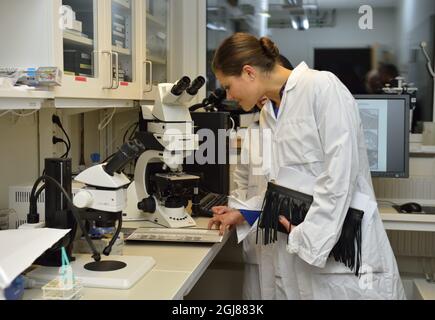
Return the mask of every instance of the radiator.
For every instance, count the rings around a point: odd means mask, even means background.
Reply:
[[[28,185],[29,186],[9,186],[9,208],[14,213],[9,216],[9,229],[16,229],[21,225],[27,223],[27,216],[29,209],[29,203],[32,186]],[[43,190],[39,196],[37,200],[37,212],[39,213],[41,222],[45,222],[45,190]],[[73,183],[72,192],[73,197],[83,185],[79,184]]]
[[[404,199],[404,202],[408,200],[417,201],[422,200],[435,201],[435,178],[432,176],[416,176],[406,179],[398,179],[376,178],[372,179],[375,193],[378,199]]]

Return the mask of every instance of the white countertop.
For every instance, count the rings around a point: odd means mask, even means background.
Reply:
[[[426,231],[435,232],[435,214],[410,214],[398,213],[393,207],[389,206],[383,206],[379,205],[379,209],[382,221],[386,230],[418,231]]]
[[[226,233],[221,243],[212,244],[153,242],[126,243],[123,250],[123,255],[146,256],[151,256],[156,260],[156,264],[152,270],[148,273],[131,288],[127,290],[94,288],[83,288],[83,295],[82,299],[89,300],[160,300],[181,299],[188,294],[229,238],[230,233]],[[24,299],[42,299],[42,291],[39,289],[25,290]],[[147,223],[129,222],[125,222],[122,227],[138,227],[143,226]],[[198,227],[205,227],[209,219],[207,218],[196,218]]]

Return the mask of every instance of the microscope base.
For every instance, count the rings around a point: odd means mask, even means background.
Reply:
[[[89,254],[80,254],[74,255],[77,259],[71,263],[74,275],[77,279],[82,281],[84,287],[103,288],[125,289],[129,289],[154,267],[155,261],[152,257],[142,256],[102,256],[100,260],[113,260],[125,263],[127,266],[121,269],[115,271],[107,272],[90,271],[85,269],[84,266],[93,260]],[[59,267],[38,267],[35,269],[28,273],[27,276],[40,282],[49,282],[59,275]]]
[[[184,208],[173,209],[158,207],[155,213],[151,214],[144,212],[145,220],[158,224],[165,227],[172,228],[180,228],[195,227],[196,223],[192,217],[188,214]],[[182,210],[182,215],[177,211]],[[172,209],[174,212],[171,212]]]

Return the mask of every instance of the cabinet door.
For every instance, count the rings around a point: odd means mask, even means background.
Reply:
[[[168,26],[169,4],[167,0],[146,0],[145,15],[146,26],[145,39],[146,48],[145,53],[147,64],[146,70],[147,74],[146,80],[144,86],[144,99],[153,98],[153,91],[158,83],[164,83],[168,82],[168,56],[169,30]]]
[[[104,51],[103,40],[101,34],[103,23],[104,11],[103,0],[57,0],[58,5],[57,9],[60,19],[64,18],[63,24],[60,25],[60,36],[61,47],[59,46],[58,54],[64,71],[64,75],[61,87],[57,88],[55,94],[58,97],[99,98],[104,98],[104,87],[110,87],[108,71],[104,69],[104,64],[107,64],[111,57],[109,51]]]
[[[111,77],[113,80],[112,91],[109,93],[110,97],[126,99],[140,99],[141,95],[141,68],[139,44],[140,14],[141,5],[139,0],[110,0],[109,26],[110,28],[109,34],[110,50],[112,53],[112,73]]]

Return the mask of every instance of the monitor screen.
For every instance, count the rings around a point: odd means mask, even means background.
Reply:
[[[379,95],[354,95],[359,109],[365,137],[370,168],[373,177],[384,177],[407,178],[409,175],[409,95],[389,95],[381,94]]]

